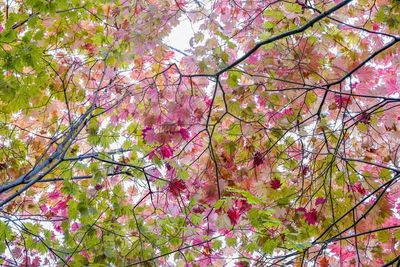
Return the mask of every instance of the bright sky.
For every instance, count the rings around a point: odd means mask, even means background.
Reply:
[[[190,44],[189,42],[191,38],[194,34],[194,30],[189,20],[187,19],[183,19],[177,27],[175,27],[167,38],[165,38],[165,43],[175,48],[184,52],[186,49],[190,48]]]

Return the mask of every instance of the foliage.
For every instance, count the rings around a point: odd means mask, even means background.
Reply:
[[[400,143],[400,58],[399,54],[400,2],[395,0],[293,1],[215,0],[211,1],[181,0],[59,0],[55,1],[33,0],[0,2],[0,206],[0,263],[6,266],[221,266],[228,264],[239,266],[339,266],[378,266],[400,262],[398,251],[400,239]],[[167,36],[181,23],[190,23],[194,29],[188,50],[180,51],[167,42]]]

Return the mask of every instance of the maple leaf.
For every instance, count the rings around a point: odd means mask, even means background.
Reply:
[[[356,118],[358,124],[359,123],[369,124],[371,119],[371,115],[368,113],[364,112],[361,114]]]
[[[249,267],[250,266],[249,262],[243,261],[238,261],[240,262],[236,262],[235,265],[237,267]]]
[[[184,140],[188,140],[190,137],[190,135],[187,129],[183,128],[180,128],[179,133]]]
[[[353,102],[352,101],[352,100],[350,96],[340,95],[335,95],[335,101],[337,105],[339,108],[346,107]]]
[[[164,145],[160,147],[159,150],[163,158],[171,158],[173,155],[173,149],[168,145]]]
[[[96,184],[95,186],[95,190],[99,191],[100,190],[104,187],[100,184]]]
[[[212,251],[210,247],[208,246],[204,246],[203,249],[203,251],[202,251],[204,255],[209,256],[212,254]]]
[[[71,226],[70,230],[71,232],[75,232],[80,228],[80,224],[76,222],[74,222]]]
[[[367,194],[366,193],[366,190],[365,189],[360,182],[358,182],[354,184],[351,187],[352,191],[354,191],[359,193],[363,195]]]
[[[58,262],[50,251],[75,251],[74,235],[84,248],[64,258],[67,264],[87,265],[98,262],[104,265],[123,265],[118,253],[134,238],[142,241],[122,259],[136,265],[152,256],[167,254],[185,245],[185,257],[153,257],[153,265],[222,266],[231,264],[242,267],[251,266],[251,257],[260,252],[284,257],[282,263],[289,261],[294,249],[307,250],[309,238],[320,236],[332,222],[332,214],[344,214],[357,208],[360,213],[367,211],[380,192],[363,201],[369,187],[376,187],[395,177],[396,172],[382,170],[375,162],[394,168],[400,150],[397,146],[400,126],[398,45],[399,11],[395,1],[365,0],[362,5],[375,7],[370,11],[355,6],[348,0],[338,0],[316,6],[319,10],[311,10],[305,0],[277,2],[244,0],[229,4],[222,0],[213,0],[211,5],[189,0],[106,1],[92,0],[85,10],[76,8],[73,1],[54,1],[50,6],[32,1],[13,1],[0,27],[1,52],[0,97],[0,190],[3,195],[0,207],[11,218],[18,220],[24,216],[39,216],[26,222],[26,230],[13,226],[12,221],[0,219],[0,235],[9,242],[6,248],[0,244],[0,255],[4,262],[30,266],[56,266]],[[400,189],[394,182],[372,210],[357,225],[357,233],[372,233],[347,242],[313,243],[310,252],[320,250],[319,256],[305,252],[302,263],[322,266],[356,265],[359,261],[370,267],[381,266],[395,258],[399,234],[395,228],[374,232],[384,227],[399,225]],[[324,214],[328,199],[322,195],[326,172],[330,175],[329,184],[332,200],[339,201],[328,214]],[[312,230],[311,235],[294,246],[290,233],[306,233]],[[357,26],[329,22],[328,16],[355,21]],[[47,250],[35,244],[38,237],[45,237]],[[118,238],[117,242],[94,242],[99,240],[110,241],[110,228]],[[332,157],[332,150],[348,156],[348,160]],[[347,227],[347,215],[340,223],[343,229]],[[195,32],[178,30],[193,27]],[[244,258],[231,260],[237,254]]]
[[[260,165],[263,164],[264,160],[264,157],[262,153],[258,152],[256,152],[254,156],[253,161],[255,167]]]
[[[315,201],[315,205],[321,205],[325,203],[326,202],[326,198],[320,197],[318,197]]]
[[[152,127],[147,127],[142,130],[142,134],[143,138],[146,142],[151,143],[155,142],[157,140],[157,136]]]
[[[183,180],[178,179],[174,179],[170,181],[168,186],[168,190],[176,197],[180,195],[180,193],[186,189],[186,186]]]
[[[282,185],[280,180],[276,178],[275,178],[271,180],[270,183],[271,188],[277,190],[275,189],[279,189],[281,186]]]
[[[313,225],[317,224],[317,213],[316,209],[311,209],[310,211],[306,211],[304,215],[305,219],[308,224]]]
[[[205,211],[205,207],[203,205],[199,205],[197,206],[192,209],[194,213],[203,213]]]
[[[234,207],[230,208],[227,212],[227,214],[229,218],[232,225],[236,225],[238,222],[241,215],[240,211],[237,208]]]
[[[246,212],[251,209],[252,205],[248,203],[248,201],[244,199],[240,199],[235,201],[235,205],[236,207],[241,213]]]
[[[54,191],[48,194],[49,198],[49,199],[54,200],[59,198],[60,196],[61,198],[61,193],[58,191]]]
[[[328,258],[324,257],[320,258],[318,261],[319,267],[329,267],[329,262]]]

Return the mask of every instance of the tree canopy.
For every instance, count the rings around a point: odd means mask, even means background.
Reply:
[[[287,266],[388,266],[400,262],[400,109],[400,2],[396,0],[262,0],[1,0],[0,5],[0,216],[0,263],[4,266]],[[181,32],[182,36],[190,36],[190,47],[183,50],[168,41],[171,32],[182,24],[191,25],[193,32]]]

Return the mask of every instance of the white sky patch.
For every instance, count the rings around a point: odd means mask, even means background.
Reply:
[[[188,19],[187,18],[185,19],[181,19],[179,25],[173,29],[171,33],[165,38],[165,44],[166,44],[183,52],[191,47],[190,44],[190,40],[194,35],[196,30]]]

